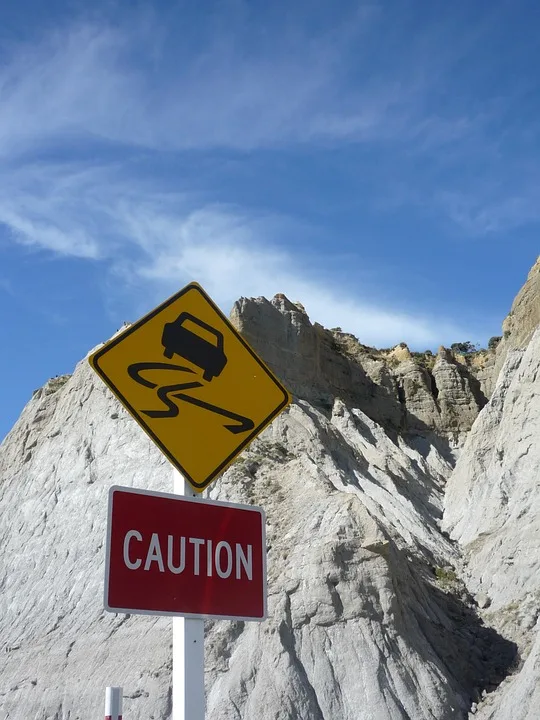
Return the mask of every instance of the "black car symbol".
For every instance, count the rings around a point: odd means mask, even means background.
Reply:
[[[175,353],[203,369],[203,380],[210,381],[221,373],[227,362],[223,349],[224,340],[222,333],[189,313],[183,312],[175,321],[165,324],[162,336],[162,343],[165,357],[171,359]],[[211,341],[185,327],[186,322],[196,325],[204,331],[206,336],[211,336]]]

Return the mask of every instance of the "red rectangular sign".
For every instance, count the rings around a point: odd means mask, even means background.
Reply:
[[[266,616],[266,559],[265,516],[262,508],[187,498],[175,495],[115,486],[110,489],[105,584],[105,610],[115,612],[254,620],[263,620]]]

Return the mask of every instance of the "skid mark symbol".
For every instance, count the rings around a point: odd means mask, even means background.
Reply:
[[[253,421],[249,418],[206,402],[182,391],[203,387],[201,382],[195,380],[191,382],[179,383],[162,386],[157,390],[157,395],[167,409],[149,410],[140,411],[149,417],[156,418],[173,418],[178,416],[179,408],[174,399],[186,402],[231,420],[236,424],[224,425],[225,429],[236,435],[253,429],[254,425]],[[173,370],[194,374],[193,370],[187,367],[170,363],[151,362],[132,363],[128,368],[128,374],[136,382],[148,388],[157,388],[158,384],[141,376],[141,372],[153,370]]]

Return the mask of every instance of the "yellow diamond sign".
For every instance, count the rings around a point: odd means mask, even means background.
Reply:
[[[133,417],[195,489],[201,493],[234,459],[291,401],[287,391],[198,284],[192,283],[112,339],[89,358],[90,364]]]

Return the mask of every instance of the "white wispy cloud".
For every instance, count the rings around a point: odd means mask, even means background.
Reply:
[[[483,116],[451,113],[443,116],[425,109],[426,96],[441,80],[433,71],[422,69],[420,76],[405,60],[388,75],[366,72],[373,61],[368,48],[360,55],[365,66],[363,80],[351,81],[350,49],[366,44],[373,22],[374,13],[358,12],[350,22],[309,37],[300,29],[248,45],[237,27],[231,26],[211,35],[202,46],[176,55],[161,39],[164,31],[153,21],[142,27],[136,23],[119,28],[104,24],[82,24],[60,27],[35,42],[13,45],[5,54],[0,73],[0,162],[19,166],[47,148],[74,154],[83,146],[123,148],[132,153],[142,149],[162,151],[208,150],[225,148],[242,151],[287,146],[381,142],[401,145],[405,154],[431,153],[438,159],[455,156],[455,144],[468,138],[479,146],[479,133],[487,119]],[[24,238],[51,232],[50,243],[61,251],[61,237],[51,228],[45,229],[18,206],[8,186],[0,191],[9,225]],[[97,248],[87,236],[75,235],[72,239],[81,256],[96,256]],[[453,209],[451,202],[434,204],[453,218],[468,217]],[[396,172],[385,195],[392,193],[392,183],[399,183],[399,165],[396,158]],[[410,185],[410,173],[407,169],[406,184]]]
[[[528,186],[520,181],[519,164],[510,171],[505,153],[488,139],[490,120],[504,111],[504,101],[500,98],[470,110],[464,105],[449,103],[443,113],[432,100],[457,59],[461,62],[480,37],[478,28],[457,43],[441,47],[441,38],[433,28],[395,50],[401,61],[384,74],[377,63],[376,48],[365,39],[371,34],[384,39],[384,29],[376,12],[358,12],[347,22],[310,36],[299,27],[292,31],[271,34],[259,43],[247,43],[240,25],[228,24],[188,51],[170,49],[158,20],[119,26],[83,23],[61,27],[33,42],[14,45],[5,52],[0,70],[0,162],[24,158],[51,145],[76,151],[77,143],[104,142],[116,147],[168,151],[230,149],[242,151],[280,146],[385,142],[402,149],[403,157],[396,156],[394,177],[389,178],[388,196],[402,183],[423,195],[422,201],[443,213],[468,233],[481,234],[537,219]],[[475,181],[466,193],[460,192],[460,166],[466,171],[481,149],[484,156],[478,162],[480,175],[491,173],[487,158],[500,154],[505,160],[494,172],[511,185],[495,196],[479,192]],[[432,170],[424,169],[426,182],[410,157],[426,156]],[[96,249],[82,236],[76,241],[82,255],[92,255]],[[33,220],[16,212],[9,223],[15,227],[27,226]],[[360,62],[359,79],[350,79],[353,63]]]
[[[511,231],[522,226],[540,222],[540,178],[524,182],[519,173],[510,173],[509,181],[505,182],[503,187],[493,188],[489,191],[480,189],[467,193],[456,191],[439,193],[436,200],[446,216],[468,235],[483,236]]]
[[[35,163],[27,163],[17,167],[0,168],[0,180],[3,188],[0,192],[0,222],[14,241],[20,244],[48,250],[61,255],[91,259],[97,259],[102,255],[102,249],[95,230],[103,224],[99,217],[89,215],[92,205],[97,212],[100,207],[92,202],[90,196],[93,192],[93,171],[89,168],[70,169],[62,164],[48,166]],[[76,215],[80,212],[86,212],[79,222]],[[74,194],[74,187],[79,194]]]
[[[405,312],[354,296],[340,289],[340,279],[324,270],[325,258],[312,252],[308,265],[301,252],[283,248],[282,239],[297,232],[298,226],[284,217],[255,214],[224,205],[198,205],[189,194],[152,193],[147,186],[120,176],[114,179],[108,168],[65,166],[61,172],[57,166],[40,165],[11,174],[13,202],[0,199],[0,221],[10,227],[18,241],[65,256],[100,260],[105,267],[138,295],[162,297],[192,280],[198,280],[226,311],[239,296],[272,296],[279,292],[303,303],[311,319],[329,327],[338,326],[356,334],[365,343],[386,347],[404,340],[416,347],[428,347],[472,335],[454,323],[420,312]],[[31,217],[33,222],[23,222],[24,217]]]
[[[340,327],[357,335],[365,343],[377,346],[389,346],[405,340],[415,347],[432,347],[444,341],[449,343],[466,334],[465,329],[441,318],[429,318],[419,314],[403,312],[390,307],[386,309],[364,299],[356,298],[339,289],[339,279],[331,276],[312,277],[302,272],[302,258],[261,244],[248,225],[240,235],[234,232],[225,236],[219,233],[205,232],[201,237],[199,227],[223,229],[223,225],[233,226],[237,223],[211,211],[199,211],[195,217],[188,217],[182,225],[183,242],[179,242],[170,253],[159,258],[158,263],[143,271],[141,275],[157,280],[165,280],[172,286],[181,277],[185,280],[198,278],[221,303],[226,308],[236,296],[264,296],[270,298],[278,293],[283,293],[292,300],[302,302],[311,319],[329,327]]]
[[[124,42],[121,35],[105,27],[96,27],[85,25],[45,35],[38,43],[26,43],[12,47],[0,70],[0,157],[20,152],[26,153],[37,148],[44,140],[58,138],[65,140],[82,133],[91,133],[108,138],[121,135],[122,124],[128,124],[131,110],[132,80],[128,71],[120,71],[119,63]]]
[[[243,150],[319,141],[367,141],[380,138],[406,142],[415,141],[425,86],[398,69],[395,76],[351,84],[344,58],[369,30],[370,14],[357,13],[346,27],[307,37],[301,30],[247,46],[242,34],[233,27],[225,28],[221,35],[214,34],[203,47],[191,53],[175,54],[169,48],[155,47],[161,33],[151,24],[147,29],[83,24],[58,29],[37,42],[12,47],[0,70],[0,156],[23,152],[46,141],[93,138],[152,149],[174,150],[223,147]],[[436,140],[441,134],[447,139],[468,131],[465,119],[453,120],[428,116],[424,134]],[[363,59],[368,70],[372,61],[368,55]]]

